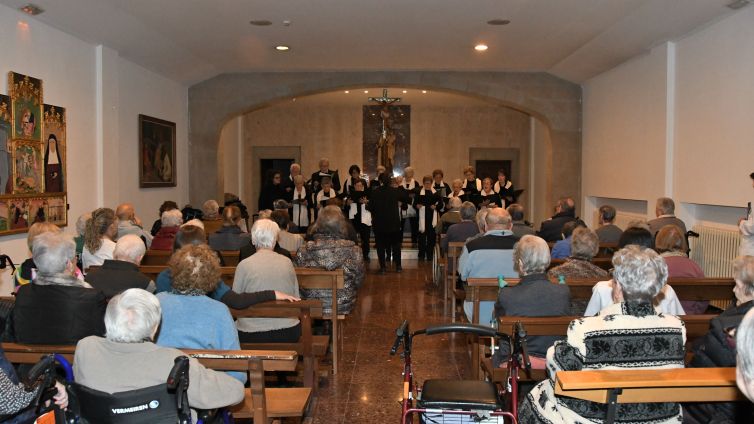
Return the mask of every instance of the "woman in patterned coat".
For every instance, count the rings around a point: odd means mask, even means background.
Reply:
[[[355,304],[358,290],[364,279],[365,268],[361,250],[354,241],[348,240],[348,224],[340,209],[336,206],[330,205],[321,210],[315,223],[309,228],[306,242],[299,250],[295,259],[296,265],[300,267],[321,268],[328,270],[344,269],[344,288],[338,290],[337,295],[338,314],[349,314]],[[301,297],[305,299],[318,299],[322,301],[324,314],[331,314],[332,306],[331,290],[315,289],[300,289]]]
[[[557,341],[547,352],[547,365],[550,378],[538,384],[523,401],[519,413],[519,423],[603,423],[606,412],[606,405],[567,397],[555,396],[554,391],[554,380],[557,371],[684,368],[685,327],[679,317],[657,313],[652,302],[667,280],[667,266],[662,258],[653,250],[632,245],[617,252],[613,258],[615,286],[613,296],[621,301],[602,310],[597,316],[578,319],[571,322],[565,341]],[[682,419],[680,405],[676,403],[649,403],[645,404],[620,404],[616,414],[616,423],[648,423],[659,424],[680,423]]]

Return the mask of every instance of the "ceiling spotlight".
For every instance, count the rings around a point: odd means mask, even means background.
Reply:
[[[295,102],[296,100],[296,98],[292,98],[292,101]]]
[[[370,92],[368,90],[364,90],[364,94],[368,94]]]
[[[249,22],[251,25],[258,26],[268,26],[272,25],[272,22],[268,20],[252,20]]]
[[[285,45],[279,45],[274,48],[278,51],[284,52],[290,50],[290,47]]]
[[[283,20],[282,22],[283,26],[286,26],[287,27],[291,25],[291,21],[289,20]]]
[[[28,4],[19,8],[21,11],[29,15],[34,16],[38,15],[44,12],[44,10],[40,8],[40,7],[31,3]]]
[[[402,93],[405,94],[407,93],[407,90],[402,90]]]
[[[489,48],[488,47],[486,44],[478,44],[473,48],[477,51],[481,51],[479,52],[485,51]]]
[[[351,92],[349,90],[345,90],[344,92],[345,94],[349,94]]]
[[[426,94],[427,92],[427,90],[422,90],[422,94]]]
[[[499,26],[506,25],[510,24],[510,20],[504,19],[493,19],[488,21],[487,20],[487,24],[495,26]]]

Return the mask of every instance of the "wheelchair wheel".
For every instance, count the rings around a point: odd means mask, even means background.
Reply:
[[[434,248],[433,260],[432,265],[432,282],[435,287],[441,287],[442,281],[444,277],[444,267],[442,262],[440,246],[436,244]]]

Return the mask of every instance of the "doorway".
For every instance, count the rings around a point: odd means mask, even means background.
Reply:
[[[498,171],[501,169],[505,170],[506,175],[510,176],[511,172],[512,160],[477,160],[475,164],[477,178],[481,179],[490,178],[494,184],[497,180]]]

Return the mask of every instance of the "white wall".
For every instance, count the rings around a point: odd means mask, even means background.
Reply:
[[[587,216],[591,216],[601,198],[624,199],[630,201],[646,202],[648,215],[654,215],[654,201],[659,196],[671,196],[676,202],[676,212],[690,227],[699,222],[720,226],[731,226],[743,210],[727,206],[743,206],[752,195],[748,176],[754,169],[751,159],[754,155],[754,81],[754,7],[747,7],[739,12],[674,42],[666,43],[613,69],[591,79],[584,84],[584,119],[582,159],[582,192]]]
[[[65,107],[67,112],[67,175],[69,231],[74,231],[73,225],[80,214],[101,206],[115,207],[119,201],[132,201],[146,222],[155,220],[160,202],[168,198],[184,204],[188,198],[187,88],[118,57],[117,51],[90,44],[36,21],[13,9],[0,5],[0,79],[6,81],[7,72],[12,70],[44,80],[44,102]],[[177,188],[144,190],[138,188],[138,171],[137,117],[140,112],[177,123],[178,183]],[[18,264],[27,257],[26,234],[0,237],[0,253],[7,254]],[[7,294],[10,289],[9,273],[6,269],[0,279],[0,294]],[[6,82],[1,82],[0,92],[7,94]]]

